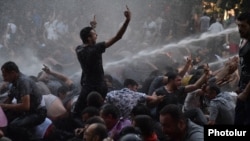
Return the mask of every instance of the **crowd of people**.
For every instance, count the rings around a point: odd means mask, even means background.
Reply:
[[[60,1],[56,0],[39,2],[40,1],[33,2],[26,0],[22,3],[16,0],[11,3],[1,3],[0,30],[0,52],[1,58],[7,58],[10,60],[20,60],[34,58],[31,60],[38,60],[34,63],[41,62],[50,65],[59,65],[65,68],[65,73],[70,75],[79,68],[76,57],[74,52],[74,48],[80,41],[78,33],[84,24],[85,26],[95,13],[99,21],[103,21],[98,23],[98,27],[104,27],[95,29],[99,32],[98,39],[105,39],[114,32],[121,25],[117,12],[122,6],[113,0],[108,0],[116,5],[113,10],[105,10],[105,8],[97,8],[102,4],[96,0],[91,2],[75,0],[68,2],[64,0]],[[103,54],[106,62],[114,61],[122,59],[126,55],[133,54],[142,50],[156,48],[174,41],[178,41],[184,37],[199,34],[203,32],[203,25],[198,23],[204,23],[198,19],[203,19],[201,13],[192,11],[197,11],[198,4],[187,9],[193,9],[186,11],[186,6],[180,2],[174,1],[165,2],[163,1],[151,3],[140,0],[136,2],[128,2],[135,12],[133,21],[129,26],[122,40],[118,43],[114,49],[109,51],[108,55]],[[222,18],[219,14],[211,17],[210,23],[213,23],[217,17]],[[200,46],[210,48],[211,43],[200,43]],[[231,22],[227,22],[221,21],[226,29]],[[27,66],[35,62],[22,62]],[[227,43],[234,43],[230,37]],[[22,17],[16,16],[23,12]],[[176,12],[179,8],[182,13]],[[89,10],[88,7],[94,7]],[[110,15],[105,18],[105,15]],[[130,47],[130,50],[125,49]],[[148,63],[143,61],[143,64]],[[21,8],[19,5],[23,5]],[[158,60],[154,58],[152,60]]]
[[[119,24],[117,33],[106,41],[97,42],[98,33],[96,16],[94,14],[89,26],[80,29],[80,37],[72,33],[79,27],[71,25],[63,18],[64,12],[52,10],[47,22],[40,21],[42,16],[36,13],[36,9],[27,13],[24,21],[33,23],[29,28],[25,28],[14,19],[9,19],[7,26],[2,34],[1,43],[1,52],[5,57],[1,70],[2,74],[0,86],[0,141],[71,141],[75,140],[98,141],[108,140],[119,141],[134,140],[153,141],[204,140],[204,125],[249,125],[249,95],[250,87],[248,75],[249,71],[248,67],[250,28],[250,16],[248,12],[242,13],[235,19],[230,19],[227,26],[238,26],[240,37],[230,34],[217,36],[208,40],[205,47],[194,50],[187,48],[180,54],[189,56],[181,60],[176,60],[176,53],[164,52],[145,60],[141,59],[136,62],[121,67],[104,69],[104,53],[114,49],[114,58],[119,59],[125,55],[130,55],[129,52],[120,52],[132,45],[136,45],[145,47],[162,45],[179,38],[173,28],[169,26],[169,30],[164,30],[164,12],[161,18],[154,15],[149,15],[143,24],[141,38],[144,43],[136,43],[131,36],[136,34],[129,34],[132,28],[130,25],[133,18],[130,7],[126,6],[124,14],[125,20]],[[199,19],[199,29],[197,34],[219,34],[227,28],[218,15],[214,18],[209,17],[206,12]],[[19,49],[18,46],[24,46],[36,52],[40,61],[44,63],[42,70],[31,74],[30,71],[23,71],[20,66],[26,63],[23,59],[31,56],[23,56],[18,60],[26,49]],[[173,20],[177,26],[190,28],[189,20],[186,25]],[[213,64],[209,62],[215,60],[213,54],[224,58]],[[83,17],[74,19],[72,23],[82,22]],[[82,41],[80,45],[71,45],[73,39],[75,42]],[[223,47],[224,42],[229,45],[229,49]],[[132,51],[139,51],[140,47],[135,47]],[[40,31],[44,31],[46,39],[42,35]],[[80,68],[82,73],[75,75]],[[161,36],[163,31],[168,36]],[[141,74],[137,69],[144,70]],[[124,47],[116,49],[117,45]],[[69,49],[65,46],[74,46]],[[187,33],[186,29],[181,31]],[[239,51],[239,56],[235,55]],[[239,46],[235,45],[239,42]]]

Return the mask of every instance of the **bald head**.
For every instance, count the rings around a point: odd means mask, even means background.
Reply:
[[[108,137],[108,131],[105,125],[100,123],[94,123],[89,125],[84,133],[84,137],[83,135],[84,140],[89,141],[102,141],[106,138]]]

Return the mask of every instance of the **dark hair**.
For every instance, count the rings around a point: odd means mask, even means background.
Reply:
[[[92,106],[97,108],[98,110],[103,104],[103,100],[104,102],[103,98],[100,93],[96,91],[93,91],[89,93],[87,97],[87,102],[88,106]]]
[[[168,77],[168,82],[170,82],[172,80],[176,79],[177,76],[179,76],[179,74],[175,72],[167,72],[166,76]]]
[[[135,124],[135,126],[139,128],[141,132],[142,135],[145,136],[149,136],[154,132],[154,128],[152,128],[154,125],[153,119],[148,115],[138,115],[134,118]]]
[[[194,73],[190,79],[188,83],[189,84],[193,84],[201,77],[203,73],[203,69],[198,69],[194,71]]]
[[[138,104],[132,109],[131,114],[131,115],[135,116],[140,115],[150,115],[150,111],[148,107],[145,105],[140,103]]]
[[[116,119],[120,118],[120,114],[119,109],[114,105],[110,104],[106,104],[101,107],[102,114],[106,116],[110,114],[110,116],[111,114],[113,118]]]
[[[166,73],[167,72],[174,72],[176,70],[171,66],[167,66],[169,65],[165,66]]]
[[[93,130],[93,134],[99,136],[99,140],[101,141],[108,137],[108,131],[105,125],[100,123],[94,123],[94,125],[96,125],[95,129]]]
[[[135,80],[131,79],[125,79],[124,81],[124,85],[123,83],[124,87],[128,87],[129,85],[134,86],[138,86],[138,84]]]
[[[122,137],[128,134],[132,134],[141,135],[141,133],[140,129],[131,125],[132,126],[127,126],[123,128],[122,129],[119,134],[118,136],[118,140]]]
[[[94,117],[90,117],[90,118],[86,120],[85,124],[90,124],[88,125],[95,123],[100,123],[105,125],[105,123],[103,119],[99,116],[92,116]]]
[[[57,97],[60,93],[65,95],[69,90],[68,86],[64,85],[60,86],[57,90]]]
[[[105,74],[104,77],[106,79],[110,82],[112,83],[113,81],[113,77],[109,74]]]
[[[4,63],[1,68],[1,70],[3,70],[7,72],[9,72],[13,71],[19,73],[20,72],[18,67],[14,62],[10,61],[9,61],[5,63]]]
[[[89,106],[91,107],[88,107],[84,108],[84,109],[81,114],[82,114],[82,115],[87,113],[90,117],[97,116],[99,116],[99,110],[95,107]]]
[[[250,26],[250,12],[243,12],[245,13],[241,13],[237,18],[238,21],[246,21]]]
[[[221,92],[221,91],[219,86],[214,83],[210,83],[207,85],[211,91],[215,91],[217,95],[218,94]]]
[[[178,121],[182,119],[186,120],[185,116],[181,109],[178,105],[174,104],[170,104],[165,106],[161,109],[160,114],[161,115],[167,115],[167,114],[171,116],[175,121]]]
[[[80,37],[82,41],[82,42],[86,44],[88,41],[87,39],[90,35],[91,30],[93,30],[93,28],[91,27],[87,27],[83,28],[80,32]]]

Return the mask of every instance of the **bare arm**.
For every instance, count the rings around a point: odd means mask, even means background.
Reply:
[[[3,109],[17,111],[29,111],[30,107],[30,95],[26,95],[21,98],[21,103],[13,104],[15,103],[9,104],[5,104],[7,103],[1,104],[0,105]]]
[[[182,78],[186,73],[190,67],[192,63],[192,61],[191,57],[187,57],[186,63],[184,67],[183,67],[179,73],[179,74]]]
[[[151,106],[155,105],[163,100],[164,96],[162,96],[164,95],[158,96],[155,94],[154,94],[151,96],[147,95],[146,97],[148,104],[152,105]]]
[[[46,73],[51,75],[59,79],[64,82],[67,86],[69,86],[73,84],[73,81],[66,76],[61,73],[54,71],[50,70],[45,64],[43,70],[43,71],[47,72]]]
[[[107,48],[114,44],[116,42],[121,39],[127,28],[131,18],[131,13],[127,5],[126,7],[127,9],[124,13],[124,17],[125,15],[126,19],[122,26],[114,37],[109,40],[105,42]]]

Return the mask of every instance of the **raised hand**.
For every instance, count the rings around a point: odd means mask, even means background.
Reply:
[[[210,69],[208,64],[204,64],[203,67],[204,73],[208,75],[210,74]]]
[[[96,28],[97,22],[96,21],[96,17],[95,14],[92,21],[90,21],[90,24],[92,28]]]
[[[124,15],[129,21],[131,18],[131,13],[127,5],[126,6],[126,11],[124,11]]]
[[[191,56],[188,56],[186,59],[187,64],[192,64],[193,61]]]
[[[44,67],[42,69],[43,71],[49,74],[51,72],[49,68],[49,67],[44,64],[43,65]]]

